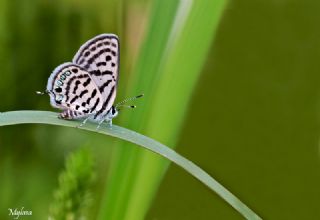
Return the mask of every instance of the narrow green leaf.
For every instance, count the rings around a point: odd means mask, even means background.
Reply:
[[[236,197],[203,170],[192,162],[178,154],[173,150],[166,146],[152,139],[140,134],[122,127],[114,125],[111,127],[107,125],[102,125],[101,129],[97,131],[96,128],[97,124],[88,122],[84,127],[78,128],[81,129],[86,130],[112,136],[118,138],[122,139],[135,144],[160,155],[175,163],[207,186],[216,193],[233,207],[241,214],[248,219],[262,219],[256,214]],[[23,124],[29,123],[46,124],[57,125],[71,127],[75,127],[79,125],[80,121],[72,121],[62,120],[57,118],[57,113],[44,111],[13,111],[11,112],[5,112],[0,114],[0,126]]]
[[[128,114],[124,117],[129,126],[174,148],[179,136],[182,124],[194,89],[203,66],[207,59],[208,52],[215,35],[216,30],[227,1],[223,0],[209,0],[195,1],[191,0],[181,1],[172,1],[154,0],[149,24],[145,40],[135,68],[132,75],[133,77],[128,94],[138,94],[142,92],[146,95],[141,105],[143,110],[135,112],[134,117]],[[116,150],[118,155],[115,159],[107,185],[107,200],[104,218],[99,219],[126,220],[140,220],[144,218],[169,163],[147,152],[143,152],[127,147],[131,144],[126,144]]]
[[[158,81],[161,76],[160,67],[166,51],[166,47],[171,29],[176,13],[178,1],[168,1],[156,0],[152,2],[150,16],[148,19],[148,29],[136,64],[131,79],[127,81],[131,83],[127,86],[128,90],[127,94],[145,94],[143,101],[139,102],[139,111],[134,112],[135,117],[130,117],[130,113],[120,117],[129,123],[129,127],[134,127],[139,131],[144,125],[147,118],[148,110],[152,104],[154,99],[152,95],[153,91],[157,86]],[[140,217],[135,217],[127,212],[128,203],[132,200],[132,193],[134,189],[140,162],[139,157],[141,156],[139,150],[128,146],[131,144],[118,143],[121,145],[123,144],[127,146],[118,146],[115,150],[108,180],[106,186],[105,200],[102,204],[101,212],[98,219],[101,220],[107,219],[118,220],[123,220],[129,214],[129,219],[132,220]],[[151,200],[153,196],[147,192],[146,195],[139,195],[140,198],[146,196]],[[138,211],[143,215],[148,210],[145,208]]]

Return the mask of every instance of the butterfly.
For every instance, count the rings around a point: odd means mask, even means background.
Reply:
[[[120,55],[119,40],[116,34],[101,34],[89,40],[84,44],[80,48],[73,58],[72,62],[63,63],[54,69],[49,78],[47,83],[46,92],[50,97],[50,104],[54,107],[62,110],[58,117],[64,119],[84,119],[80,126],[84,125],[88,119],[99,123],[97,128],[98,130],[100,126],[105,120],[110,126],[112,123],[112,119],[118,115],[119,107],[122,106],[134,108],[136,106],[127,106],[122,104],[126,102],[141,97],[142,95],[127,99],[119,103],[115,107],[113,104],[116,97],[119,74],[119,59]]]

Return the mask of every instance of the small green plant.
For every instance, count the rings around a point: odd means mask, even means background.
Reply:
[[[59,179],[59,185],[58,189],[54,192],[54,200],[50,206],[49,215],[49,220],[71,220],[86,219],[87,211],[90,205],[90,187],[92,183],[93,179],[93,160],[90,151],[84,149],[80,149],[69,156],[66,160],[66,166],[64,171],[60,174]]]

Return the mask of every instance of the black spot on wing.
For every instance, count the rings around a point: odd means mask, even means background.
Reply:
[[[105,62],[99,62],[96,64],[98,66],[96,67],[105,66],[108,64]]]
[[[110,75],[114,74],[113,73],[112,71],[107,70],[102,72],[99,70],[94,70],[89,73],[95,76]]]
[[[55,87],[55,92],[60,93],[62,92],[62,88],[60,87],[56,88]]]
[[[107,62],[111,60],[112,59],[110,55],[107,55],[105,59],[106,61]]]
[[[87,99],[86,102],[89,106],[89,104],[92,98],[91,97]]]
[[[85,78],[89,78],[89,75],[87,74],[83,74],[76,77],[80,79]]]
[[[101,50],[95,54],[93,55],[92,56],[87,62],[88,64],[92,64],[99,56],[105,52],[105,49],[103,49]]]
[[[71,77],[70,79],[67,83],[66,89],[65,91],[66,99],[66,103],[69,99],[69,93],[71,84],[75,79],[76,81],[76,76]]]
[[[83,84],[84,88],[85,87],[91,82],[91,78],[88,78]]]
[[[96,96],[97,92],[97,91],[98,90],[94,89],[91,94],[91,98],[90,96],[86,101],[86,104],[89,105],[91,100],[92,99]]]
[[[102,108],[95,114],[94,119],[97,118],[98,114],[99,115],[105,111],[108,104],[115,90],[115,86],[113,86],[106,100],[103,104]]]
[[[75,83],[75,88],[74,86],[73,94],[76,94],[77,88],[78,90],[78,85],[81,83],[80,80],[77,80]]]
[[[103,72],[102,71],[101,75],[112,75],[114,73],[111,71],[107,70]]]
[[[99,88],[100,93],[104,93],[103,92],[106,86],[107,87],[112,81],[113,80],[108,80],[100,87]]]
[[[79,97],[82,98],[83,96],[84,95],[89,92],[87,91],[89,90],[84,90],[80,93]]]
[[[99,99],[98,97],[94,105],[91,109],[90,112],[93,112],[97,107],[100,101],[100,97]]]
[[[96,59],[97,61],[97,59],[99,56],[99,54],[94,54],[87,62],[88,64],[92,64]]]
[[[100,70],[94,70],[89,73],[96,76],[100,76],[101,74]]]
[[[79,97],[76,95],[75,97],[71,99],[70,104],[74,103]]]
[[[91,98],[94,98],[97,93],[97,90],[95,88],[91,94]]]

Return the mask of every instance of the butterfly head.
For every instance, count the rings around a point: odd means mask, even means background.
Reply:
[[[116,107],[112,106],[108,114],[109,115],[109,119],[110,117],[111,119],[117,116],[118,114],[118,109],[117,111]]]
[[[110,121],[118,115],[118,110],[113,106],[112,106],[105,116],[101,116],[99,117],[98,115],[97,120],[99,121],[105,119],[106,121]]]

